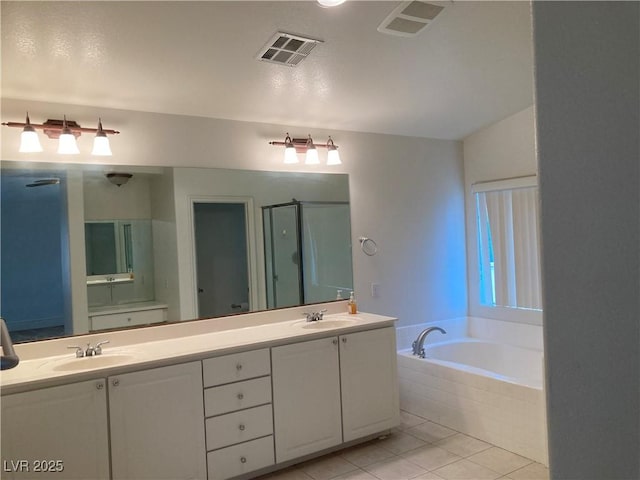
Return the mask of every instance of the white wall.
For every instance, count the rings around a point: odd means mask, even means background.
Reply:
[[[402,325],[462,316],[467,314],[463,171],[461,146],[459,142],[351,132],[341,132],[274,125],[55,104],[11,99],[2,99],[2,121],[23,119],[27,109],[34,123],[65,115],[83,125],[93,125],[99,114],[105,127],[121,130],[122,134],[110,140],[114,156],[109,158],[109,163],[120,165],[136,165],[214,167],[271,171],[316,171],[348,173],[352,213],[352,233],[355,288],[361,310],[398,316]],[[331,134],[338,145],[344,164],[337,167],[294,165],[285,167],[282,163],[283,150],[267,144],[271,140],[282,140],[287,130],[295,137],[311,133],[317,141]],[[97,163],[103,161],[87,155],[91,148],[91,137],[84,135],[78,140],[82,155],[62,158],[55,154],[56,142],[43,138],[44,152],[38,156],[17,154],[20,130],[3,127],[2,158],[6,160],[35,159],[42,161]],[[380,252],[369,258],[357,249],[359,236],[369,236],[378,243]],[[379,283],[380,297],[372,298],[370,294],[371,283]]]
[[[544,324],[551,479],[640,479],[640,330],[639,194],[640,122],[640,2],[533,2],[536,99],[536,124],[540,179],[544,302]]]
[[[124,219],[128,220],[139,219],[151,219],[150,187],[148,176],[136,174],[123,186],[118,187],[107,180],[102,172],[98,174],[85,172],[84,177],[84,186],[85,194],[84,198],[85,220],[103,220]]]
[[[537,164],[535,146],[535,132],[534,107],[532,106],[472,134],[463,140],[466,205],[466,216],[467,240],[469,308],[470,315],[482,316],[504,320],[514,320],[514,309],[506,312],[502,309],[482,307],[479,301],[479,286],[477,240],[477,229],[475,211],[475,200],[470,187],[475,183],[537,174]],[[542,319],[540,312],[518,311],[518,320],[541,325]]]

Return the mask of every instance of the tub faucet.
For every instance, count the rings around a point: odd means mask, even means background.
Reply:
[[[412,353],[420,358],[425,358],[424,342],[428,334],[435,330],[439,331],[443,334],[447,334],[445,330],[439,327],[428,327],[419,334],[417,338],[412,345],[413,352]]]

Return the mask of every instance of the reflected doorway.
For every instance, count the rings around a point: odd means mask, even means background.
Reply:
[[[196,273],[197,287],[198,318],[216,317],[250,311],[249,267],[247,241],[247,218],[245,203],[193,202]]]

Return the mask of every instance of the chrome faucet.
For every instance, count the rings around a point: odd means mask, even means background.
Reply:
[[[94,348],[89,342],[85,350],[83,347],[77,346],[69,346],[66,348],[75,348],[76,350],[75,354],[77,358],[89,357],[93,356],[102,355],[102,345],[109,343],[109,339],[105,341],[102,341],[97,343]]]
[[[417,356],[421,358],[425,358],[424,342],[428,334],[436,330],[443,334],[447,334],[445,330],[439,327],[428,327],[419,334],[417,338],[412,345],[412,353]]]
[[[328,310],[324,309],[317,312],[310,312],[312,313],[303,312],[303,313],[306,317],[306,321],[309,322],[316,322],[322,320],[324,313]]]

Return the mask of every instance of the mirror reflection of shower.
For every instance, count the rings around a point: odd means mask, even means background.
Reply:
[[[353,288],[349,202],[307,202],[294,199],[290,202],[262,207],[265,244],[265,265],[267,302],[268,308],[284,307],[296,305],[335,300],[338,291],[348,294]]]

